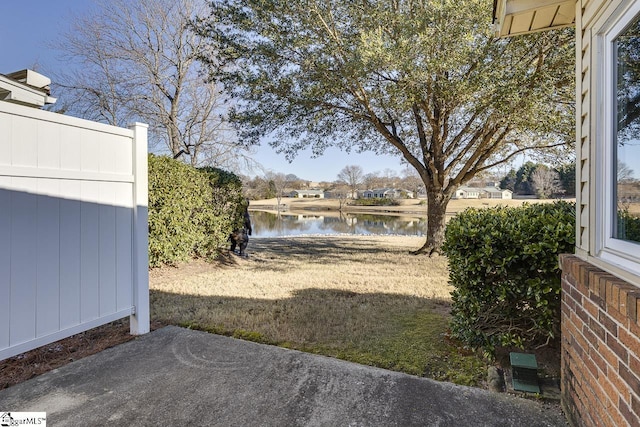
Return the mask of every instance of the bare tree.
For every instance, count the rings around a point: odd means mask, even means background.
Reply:
[[[204,80],[197,57],[206,47],[202,39],[189,29],[191,20],[206,9],[206,2],[199,0],[141,0],[133,2],[122,0],[98,1],[96,10],[82,16],[73,18],[74,25],[58,45],[70,63],[78,65],[55,77],[61,90],[60,97],[63,108],[70,114],[119,126],[138,120],[149,124],[151,141],[161,150],[194,165],[222,166],[237,170],[240,162],[247,159],[247,152],[240,149],[233,132],[222,117],[224,99],[217,86]]]
[[[402,186],[407,190],[413,192],[412,197],[417,198],[421,191],[426,191],[425,186],[416,170],[410,167],[408,167],[403,170],[403,176],[401,182]]]
[[[618,159],[617,164],[617,182],[629,182],[633,180],[634,176],[634,171],[626,164]]]
[[[562,186],[560,180],[559,173],[553,169],[540,165],[534,171],[531,176],[532,185],[535,193],[539,198],[544,199],[551,197],[552,195],[562,191]]]
[[[287,185],[288,185],[289,181],[287,177],[284,173],[278,173],[271,171],[267,171],[265,174],[265,178],[269,183],[270,186],[273,186],[273,191],[274,189],[277,205],[277,210],[279,214],[281,207],[281,201],[282,197],[284,197]]]
[[[347,204],[348,200],[354,198],[354,194],[352,189],[349,185],[339,182],[333,186],[330,191],[334,198],[338,199],[339,205],[339,211],[342,212],[343,207]]]
[[[381,177],[379,172],[373,172],[365,175],[363,180],[366,188],[369,189],[380,188],[384,187],[386,182],[385,178]]]
[[[348,186],[351,191],[352,196],[353,195],[357,194],[358,188],[364,181],[364,172],[361,166],[354,165],[348,165],[343,168],[337,175],[338,180],[344,183]]]

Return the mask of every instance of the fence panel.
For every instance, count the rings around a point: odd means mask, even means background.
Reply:
[[[118,128],[0,101],[0,300],[4,306],[0,311],[0,360],[111,321],[130,316],[132,334],[146,333],[149,329],[147,236],[147,125],[137,124],[130,129]]]

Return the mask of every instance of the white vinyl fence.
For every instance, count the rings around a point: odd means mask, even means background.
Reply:
[[[142,334],[149,331],[147,192],[147,125],[137,123],[129,129],[119,128],[0,101],[0,360],[130,315],[131,334]]]

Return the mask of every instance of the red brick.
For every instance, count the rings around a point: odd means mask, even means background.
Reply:
[[[584,351],[588,350],[589,343],[587,341],[582,334],[578,333],[573,336],[573,340],[572,344],[575,346],[579,346]]]
[[[571,356],[574,360],[581,360],[583,356],[584,352],[584,349],[580,344],[574,337],[569,347],[569,351]]]
[[[601,308],[606,308],[606,305],[605,300],[598,295],[590,291],[589,296],[589,300],[593,301],[596,304]],[[587,299],[583,299],[583,306],[587,301]]]
[[[570,295],[566,294],[564,295],[565,299],[564,301],[566,306],[570,309],[575,312],[576,302]]]
[[[629,407],[626,402],[620,399],[618,404],[620,412],[625,420],[632,426],[636,426],[640,425],[640,419],[637,415],[633,413]]]
[[[590,346],[590,348],[595,348],[599,347],[600,343],[599,339],[598,338],[588,326],[584,325],[583,327],[582,334],[583,335]]]
[[[605,341],[605,336],[606,332],[603,326],[595,320],[593,319],[589,319],[588,327],[595,335],[603,341]]]
[[[617,287],[614,291],[614,288],[613,283],[609,280],[605,282],[605,286],[607,289],[607,296],[605,299],[608,305],[613,305],[617,311],[620,307],[619,306],[618,296],[619,292]]]
[[[611,288],[612,281],[616,280],[617,279],[614,275],[601,271],[598,275],[598,280],[600,289],[604,289],[603,293],[604,292],[606,293],[606,297],[605,298],[605,294],[600,295],[604,298],[607,299],[609,298],[609,291]]]
[[[640,394],[640,379],[635,375],[624,365],[620,364],[619,368],[619,372],[622,379],[635,394]],[[621,391],[623,390],[618,390]]]
[[[571,323],[575,326],[578,331],[582,329],[582,327],[585,323],[578,315],[577,313],[571,313],[571,315],[569,319],[570,323]]]
[[[582,302],[583,294],[579,291],[577,287],[571,287],[569,291],[569,296],[575,300],[577,304],[582,304]]]
[[[612,427],[619,427],[623,426],[627,424],[618,409],[616,408],[616,409],[611,411],[609,414],[612,423],[610,424],[606,424],[607,427],[611,426]]]
[[[620,313],[625,316],[629,316],[629,310],[628,306],[629,299],[628,297],[630,294],[633,295],[637,288],[625,282],[620,282],[619,286],[619,295]],[[634,309],[635,311],[635,298],[634,301]]]
[[[575,276],[570,273],[568,273],[565,275],[565,279],[568,284],[572,287],[576,287],[577,280]]]
[[[640,360],[636,357],[630,355],[629,358],[629,367],[630,369],[635,375],[640,377]]]
[[[639,400],[637,396],[631,396],[631,408],[633,412],[637,415],[640,415],[640,398]]]
[[[590,377],[596,380],[599,378],[599,373],[598,369],[596,365],[590,358],[586,357],[584,357],[582,361],[584,365],[590,373]]]
[[[564,301],[563,301],[561,305],[561,322],[564,317],[569,317],[570,315],[571,310],[568,304]]]
[[[593,348],[589,348],[589,355],[598,368],[602,374],[606,377],[608,372],[608,365],[607,363],[597,350]]]
[[[572,262],[570,268],[572,276],[578,279],[580,275],[580,272],[583,267],[586,263],[581,260],[574,260],[576,261]]]
[[[602,271],[597,268],[589,264],[584,264],[580,269],[580,273],[577,277],[578,280],[577,287],[583,294],[587,294],[590,283],[590,278],[592,277],[592,273]]]
[[[612,350],[605,345],[599,347],[599,351],[600,353],[607,362],[610,367],[613,368],[613,371],[616,372],[618,371],[619,361],[619,359]]]
[[[588,314],[595,319],[598,319],[599,312],[600,312],[598,303],[592,300],[587,299],[583,299],[583,307]]]
[[[588,273],[588,283],[586,283],[590,291],[591,291],[599,295],[600,295],[604,295],[604,291],[602,294],[600,292],[600,283],[599,278],[601,274],[601,270],[597,269],[590,269]]]
[[[640,341],[636,337],[631,334],[625,329],[621,328],[619,331],[619,338],[620,342],[628,348],[630,354],[634,354],[640,356]]]
[[[623,363],[628,364],[628,352],[626,348],[620,344],[620,343],[616,338],[611,335],[607,333],[606,338],[606,344],[618,357]]]
[[[622,396],[627,402],[630,397],[631,393],[630,387],[624,382],[619,373],[609,369],[609,374],[607,378],[611,383],[617,391],[619,396]]]
[[[633,288],[635,289],[627,293],[627,304],[628,316],[631,321],[637,322],[638,318],[638,314],[637,310],[638,302],[640,299],[640,290],[637,288]]]
[[[586,311],[580,305],[576,305],[576,307],[575,311],[577,315],[582,321],[582,322],[587,323],[589,322],[589,317]]]
[[[598,316],[596,317],[602,325],[606,328],[608,332],[617,337],[618,335],[618,325],[608,314],[603,311],[600,311]]]
[[[637,322],[628,322],[627,326],[630,333],[639,338],[640,338],[640,324],[639,326]]]
[[[574,312],[571,315],[563,319],[562,320],[562,326],[564,330],[573,335],[577,334],[582,329],[583,323],[577,316]],[[579,330],[577,325],[581,325]]]
[[[611,286],[611,292],[607,299],[607,304],[612,307],[618,311],[619,311],[620,307],[619,306],[619,287],[616,285],[612,283]]]
[[[607,309],[607,313],[615,320],[620,324],[624,325],[628,324],[628,318],[619,311],[614,308],[608,305]]]

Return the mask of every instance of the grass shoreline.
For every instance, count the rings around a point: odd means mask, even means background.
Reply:
[[[399,206],[363,206],[346,204],[341,209],[339,199],[317,199],[281,198],[280,203],[286,206],[286,211],[291,213],[314,211],[341,211],[347,213],[376,213],[388,215],[412,215],[426,216],[427,212],[426,199],[398,199]],[[557,199],[518,198],[520,199],[452,199],[447,206],[447,215],[454,215],[469,207],[478,208],[484,208],[502,205],[513,207],[520,206],[525,203],[554,203]],[[254,200],[250,201],[249,209],[277,212],[277,198]],[[562,200],[575,202],[575,198]]]

